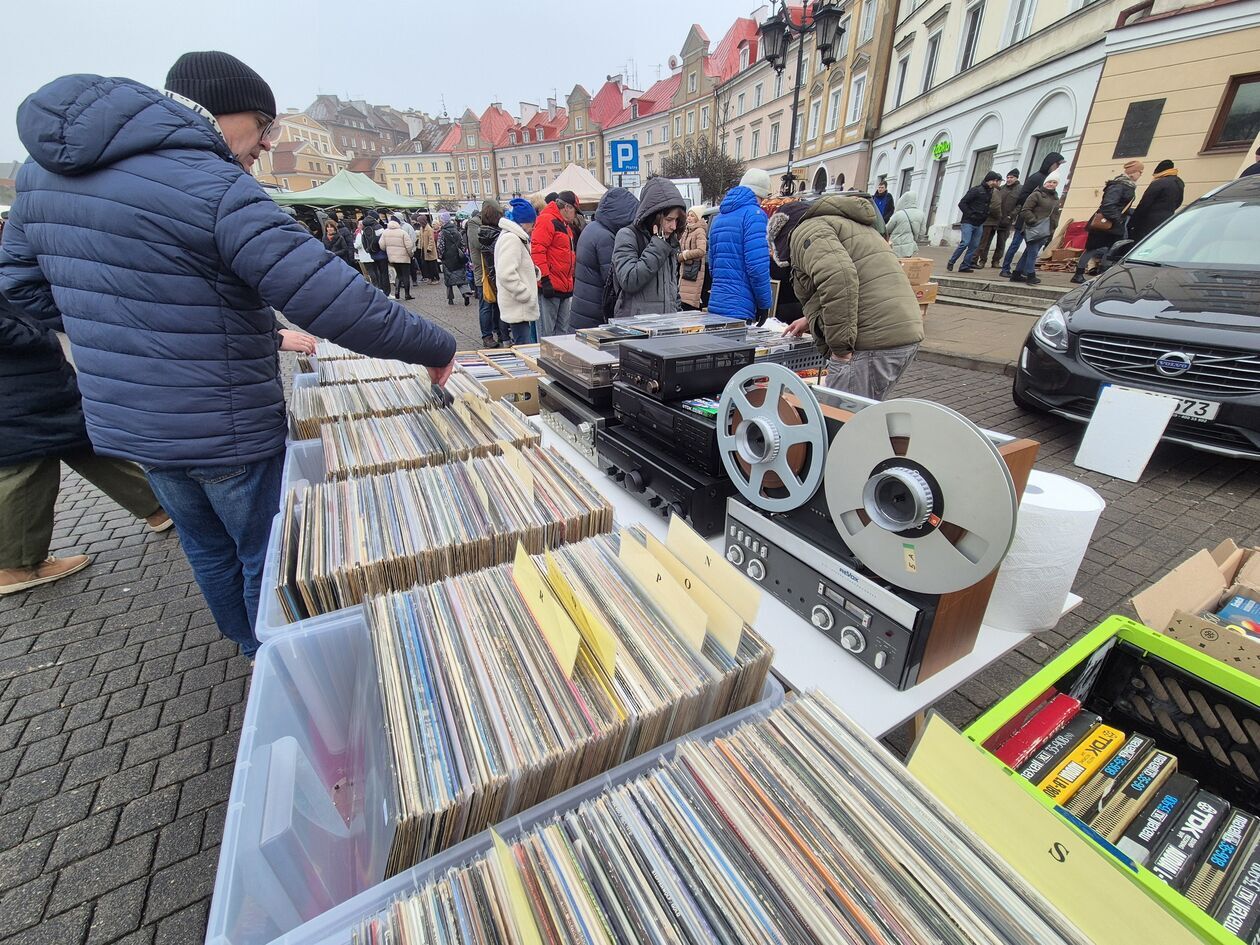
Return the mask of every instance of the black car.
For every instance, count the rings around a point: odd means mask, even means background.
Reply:
[[[1088,422],[1103,386],[1111,384],[1172,395],[1180,400],[1163,439],[1224,455],[1260,459],[1260,175],[1228,183],[1184,208],[1137,244],[1119,243],[1115,248],[1121,258],[1093,281],[1065,295],[1039,318],[1025,343],[1018,362],[1013,391],[1014,402],[1027,409],[1046,411],[1080,422]]]

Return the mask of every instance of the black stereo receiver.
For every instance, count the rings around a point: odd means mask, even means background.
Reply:
[[[702,415],[679,403],[658,401],[629,385],[619,381],[614,383],[613,402],[615,417],[628,429],[675,456],[683,463],[711,476],[725,477],[718,449],[716,422],[713,417]]]
[[[659,400],[666,401],[717,395],[736,371],[754,362],[756,347],[743,341],[731,341],[708,333],[624,341],[619,347],[620,363],[617,379]]]

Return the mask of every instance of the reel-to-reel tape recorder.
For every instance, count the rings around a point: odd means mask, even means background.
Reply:
[[[972,651],[1000,564],[1014,537],[1019,499],[1039,448],[1036,442],[983,431],[957,412],[936,403],[905,398],[879,403],[804,384],[796,374],[775,364],[759,363],[740,370],[726,386],[717,412],[717,438],[722,461],[740,496],[728,500],[725,536],[727,558],[760,585],[896,688],[910,688]]]

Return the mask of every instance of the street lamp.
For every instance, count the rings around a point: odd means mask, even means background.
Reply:
[[[762,55],[779,75],[785,70],[787,46],[793,38],[798,39],[798,51],[793,93],[791,129],[789,143],[789,156],[781,190],[782,196],[790,196],[794,191],[794,179],[792,175],[799,115],[799,100],[802,82],[805,37],[811,33],[817,33],[816,46],[824,68],[829,68],[838,58],[837,53],[844,31],[840,26],[842,13],[839,5],[831,0],[815,0],[810,4],[800,6],[801,20],[795,23],[784,0],[779,0],[779,9],[759,27]]]

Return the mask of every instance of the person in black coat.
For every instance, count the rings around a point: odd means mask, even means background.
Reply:
[[[1001,183],[1002,177],[996,172],[990,171],[985,176],[982,182],[969,189],[958,205],[962,215],[960,241],[947,263],[947,269],[952,272],[956,262],[961,256],[962,262],[959,272],[973,272],[984,223],[988,216],[993,190]]]
[[[1127,238],[1138,242],[1175,213],[1184,200],[1185,185],[1172,161],[1164,160],[1156,165],[1152,181],[1139,201],[1130,218]]]
[[[1260,175],[1260,148],[1257,148],[1255,154],[1257,160],[1242,171],[1239,176],[1240,179],[1244,177]]]
[[[618,187],[608,190],[601,198],[592,221],[585,226],[577,242],[572,307],[569,314],[569,326],[571,330],[593,327],[607,321],[603,310],[604,286],[609,274],[615,237],[619,229],[632,223],[638,211],[639,201],[628,189]]]
[[[5,433],[0,439],[0,595],[16,593],[66,577],[90,565],[88,554],[55,559],[49,553],[63,461],[136,517],[146,520],[151,531],[163,531],[172,526],[141,469],[132,463],[95,454],[88,439],[75,372],[65,358],[55,332],[14,309],[0,298],[0,427]]]
[[[347,244],[335,220],[330,219],[325,223],[322,238],[323,246],[332,254],[342,259],[353,266],[351,245]]]
[[[1106,183],[1097,213],[1091,217],[1085,249],[1078,261],[1071,282],[1077,284],[1085,282],[1084,272],[1092,259],[1105,260],[1107,252],[1115,243],[1126,237],[1128,209],[1132,203],[1136,192],[1136,184],[1144,171],[1144,163],[1133,158],[1125,163],[1121,174]],[[1101,217],[1110,225],[1101,230],[1092,225],[1095,217]]]

